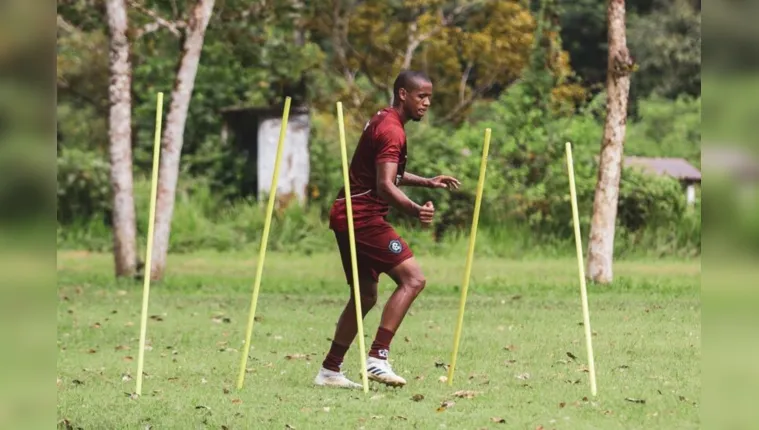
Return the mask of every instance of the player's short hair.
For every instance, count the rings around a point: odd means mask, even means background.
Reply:
[[[393,105],[399,98],[399,91],[402,87],[408,91],[412,91],[418,87],[417,82],[431,82],[431,80],[424,72],[411,70],[404,70],[399,73],[394,82],[393,91]]]

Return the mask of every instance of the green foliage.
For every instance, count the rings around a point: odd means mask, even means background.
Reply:
[[[695,99],[688,96],[683,96],[673,101],[655,96],[639,101],[639,120],[628,125],[626,136],[625,148],[626,154],[651,157],[672,156],[684,158],[697,167],[701,166],[701,98]]]
[[[388,100],[387,88],[404,54],[409,34],[435,33],[417,46],[411,64],[432,74],[437,94],[425,122],[408,124],[409,171],[424,176],[452,173],[463,181],[462,189],[454,192],[411,188],[406,190],[415,201],[433,200],[439,214],[433,235],[409,234],[417,244],[438,253],[454,252],[466,242],[474,204],[485,127],[493,130],[477,245],[490,255],[516,255],[532,250],[558,253],[573,252],[573,231],[564,145],[572,141],[582,232],[588,233],[605,108],[604,92],[578,107],[586,89],[575,86],[574,67],[589,85],[605,76],[605,7],[603,2],[582,1],[486,2],[454,12],[459,3],[445,0],[397,1],[388,7],[380,2],[343,2],[335,23],[331,3],[261,2],[233,0],[218,4],[207,33],[185,131],[178,193],[170,242],[172,253],[204,248],[223,250],[257,248],[264,223],[264,206],[243,196],[247,151],[233,139],[221,140],[222,109],[231,106],[265,106],[280,103],[285,94],[311,107],[309,203],[305,208],[291,207],[276,214],[270,238],[269,249],[312,251],[333,245],[325,219],[343,179],[334,101],[344,101],[349,159],[368,114]],[[106,249],[110,246],[110,205],[107,161],[107,33],[100,9],[85,9],[82,2],[64,1],[59,13],[81,31],[61,32],[58,43],[59,122],[58,245]],[[677,95],[691,91],[700,77],[689,37],[700,33],[700,15],[681,1],[669,8],[650,0],[630,1],[631,45],[641,68],[633,78],[639,95],[655,95],[630,101],[639,105],[628,125],[625,153],[631,155],[683,157],[700,167],[700,100]],[[697,253],[700,249],[700,216],[683,206],[684,192],[672,181],[625,171],[621,183],[618,252]],[[134,30],[154,20],[130,7],[133,67],[133,124],[135,192],[140,240],[144,242],[147,226],[150,166],[152,162],[156,91],[164,91],[167,110],[182,40],[162,28],[136,38]],[[144,3],[166,17],[180,18],[170,1]],[[418,226],[393,210],[391,218],[403,232]],[[445,26],[436,11],[453,16]],[[445,118],[462,102],[458,118]]]
[[[644,16],[633,16],[629,26],[629,48],[640,69],[632,77],[631,96],[641,96],[658,95],[674,99],[680,95],[700,96],[701,92],[701,11],[695,9],[691,0],[675,0],[663,2],[664,6],[655,13]]]
[[[57,163],[57,217],[59,225],[68,225],[78,222],[87,222],[94,219],[102,220],[111,210],[110,168],[107,161],[95,153],[74,148],[64,149],[59,152]]]

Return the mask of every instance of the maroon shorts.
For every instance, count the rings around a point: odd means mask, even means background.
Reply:
[[[397,233],[390,224],[384,222],[376,225],[365,226],[355,229],[356,253],[359,279],[378,281],[380,273],[385,273],[414,255],[408,245]],[[334,231],[341,257],[343,267],[348,284],[353,285],[349,231]]]

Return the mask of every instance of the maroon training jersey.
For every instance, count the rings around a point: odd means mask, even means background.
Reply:
[[[389,107],[378,112],[367,123],[361,136],[349,167],[349,181],[351,192],[355,228],[384,222],[385,217],[389,210],[389,204],[377,195],[377,181],[376,164],[382,162],[389,162],[398,163],[398,170],[396,180],[397,186],[405,171],[407,154],[406,147],[406,137],[403,123],[399,114],[393,108]],[[339,231],[344,231],[348,229],[344,186],[339,192],[330,212],[330,228]]]

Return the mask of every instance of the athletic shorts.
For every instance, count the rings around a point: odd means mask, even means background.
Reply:
[[[397,233],[390,224],[384,222],[374,225],[365,226],[355,229],[356,253],[359,279],[370,279],[377,283],[380,274],[387,272],[414,255],[408,245]],[[353,285],[349,231],[334,231],[339,250],[346,279],[349,285]]]

